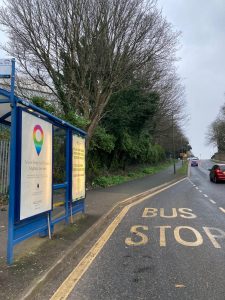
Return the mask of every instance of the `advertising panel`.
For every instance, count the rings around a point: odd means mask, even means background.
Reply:
[[[22,111],[21,155],[21,178],[20,201],[20,220],[48,211],[52,210],[52,124],[28,113]]]
[[[75,201],[79,199],[85,198],[85,139],[76,135],[73,135],[73,139],[72,144],[73,145],[72,152],[72,200]]]

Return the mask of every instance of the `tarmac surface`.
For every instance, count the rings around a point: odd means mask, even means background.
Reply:
[[[104,300],[128,299],[135,300],[160,299],[164,300],[185,299],[190,300],[195,299],[202,300],[206,299],[223,300],[225,293],[224,281],[225,267],[225,230],[225,223],[224,214],[201,193],[195,188],[196,184],[187,178],[154,196],[148,198],[130,208],[106,243],[92,263],[77,283],[69,295],[67,300],[89,300],[93,299]],[[195,169],[194,179],[200,174]],[[67,289],[70,289],[70,284],[67,284]],[[224,206],[225,200],[221,198]],[[74,272],[74,277],[79,272]]]
[[[76,220],[74,224],[65,227],[64,224],[61,224],[54,235],[53,239],[34,237],[16,246],[15,255],[15,263],[11,266],[7,266],[5,262],[6,248],[7,224],[7,210],[0,211],[0,291],[1,289],[0,299],[23,299],[32,286],[35,286],[40,278],[63,256],[65,256],[69,249],[73,247],[75,242],[84,235],[87,231],[91,229],[96,222],[116,205],[125,199],[175,179],[178,177],[173,174],[173,165],[169,168],[154,175],[149,175],[145,177],[108,188],[91,190],[87,192],[86,203],[86,212],[84,217]],[[61,280],[60,276],[66,276],[66,273],[69,273],[72,265],[71,259],[78,261],[83,254],[89,249],[89,243],[91,239],[95,240],[102,229],[97,227],[94,237],[88,239],[83,242],[82,248],[74,254],[75,257],[68,257],[67,271],[63,270],[55,280]],[[37,295],[31,294],[30,299],[44,299]],[[181,166],[180,162],[177,167]]]

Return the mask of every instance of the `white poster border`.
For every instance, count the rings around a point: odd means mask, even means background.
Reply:
[[[53,129],[53,124],[49,121],[33,113],[21,108],[19,112],[20,112],[20,139],[19,137],[20,145],[20,168],[19,172],[20,176],[19,185],[19,209],[18,216],[20,221],[21,221],[46,213],[48,213],[53,210]],[[48,208],[38,212],[36,214],[32,214],[28,216],[24,217],[21,218],[21,200],[22,202],[21,196],[21,192],[22,184],[21,186],[22,176],[22,143],[23,123],[23,118],[22,120],[23,113],[33,117],[38,121],[40,120],[51,126],[51,140],[50,138],[51,144],[51,163],[50,167],[51,171],[51,182],[50,195],[48,203]]]
[[[79,200],[85,199],[86,197],[86,163],[85,159],[86,153],[85,141],[85,137],[81,136],[78,134],[74,132],[73,134],[72,132],[72,201],[73,203]],[[84,150],[83,157],[83,163],[84,169],[83,183],[83,189],[79,196],[74,196],[77,194],[75,190],[76,189],[74,179],[75,181],[74,170],[74,139],[82,140]]]

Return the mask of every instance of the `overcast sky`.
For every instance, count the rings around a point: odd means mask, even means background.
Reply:
[[[159,7],[161,7],[168,21],[172,23],[175,29],[182,31],[181,42],[182,47],[178,54],[181,59],[178,63],[178,72],[182,78],[186,89],[187,112],[190,116],[190,120],[187,126],[186,133],[192,146],[194,155],[204,158],[208,158],[213,154],[215,149],[205,145],[205,137],[208,125],[215,119],[221,106],[225,101],[225,4],[225,0],[158,0]]]
[[[2,31],[1,30],[2,28],[0,27],[0,45],[3,45],[7,43],[7,38],[6,34]],[[1,48],[0,46],[0,58],[3,58],[8,57]],[[3,6],[4,5],[3,0],[0,0],[0,6]]]
[[[178,72],[184,83],[186,90],[187,112],[190,118],[185,130],[193,149],[194,154],[203,158],[208,158],[217,150],[205,145],[205,137],[208,125],[215,119],[221,106],[225,101],[225,4],[225,0],[158,0],[158,4],[162,9],[163,13],[169,22],[173,24],[175,29],[182,31],[181,42],[182,47],[177,54],[181,59],[178,63]],[[4,33],[0,31],[0,39],[1,43],[6,43],[6,37]],[[0,57],[5,57],[4,53],[0,50]],[[2,0],[0,0],[0,5],[2,5]]]

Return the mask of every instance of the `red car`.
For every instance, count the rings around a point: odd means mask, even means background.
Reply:
[[[210,170],[209,168],[210,173],[209,175],[210,181],[212,181],[216,183],[220,181],[225,181],[225,164],[218,164],[214,165]]]

